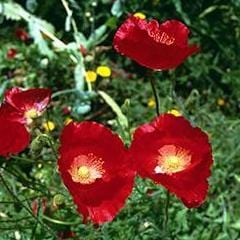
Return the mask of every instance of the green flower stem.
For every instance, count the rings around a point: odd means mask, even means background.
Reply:
[[[170,193],[167,189],[166,194],[166,199],[165,203],[164,216],[165,216],[164,223],[164,228],[166,232],[167,230],[167,228],[169,216],[169,212],[168,209],[169,211],[170,197]]]
[[[150,76],[150,80],[153,93],[156,105],[156,112],[158,117],[160,114],[160,108],[159,101],[159,97],[157,93],[157,89],[155,85],[154,79],[151,77]]]
[[[43,219],[44,219],[50,222],[61,225],[78,225],[80,224],[79,221],[71,222],[64,221],[56,219],[50,218],[49,216],[43,215]]]
[[[170,197],[170,193],[167,189],[166,196],[166,198],[164,214],[164,228],[167,232],[167,227],[169,215],[169,209]],[[159,97],[157,91],[157,89],[155,85],[154,79],[151,76],[151,80],[150,80],[153,93],[156,104],[156,113],[158,117],[160,114],[160,110]],[[171,94],[172,98],[174,97],[175,93],[175,81],[172,85],[172,90]]]
[[[57,97],[61,95],[72,93],[78,92],[79,90],[75,88],[73,89],[69,89],[58,91],[52,94],[52,99]]]

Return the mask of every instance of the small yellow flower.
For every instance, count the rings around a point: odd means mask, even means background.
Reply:
[[[146,19],[146,15],[144,13],[140,12],[136,12],[134,15],[134,16],[139,18],[142,19]]]
[[[72,122],[74,120],[72,118],[68,117],[67,117],[64,122],[64,124],[65,126]]]
[[[148,107],[151,108],[155,108],[156,107],[156,103],[154,99],[152,98],[151,97],[148,101]]]
[[[96,69],[98,70],[96,71],[99,76],[104,77],[110,77],[111,75],[111,69],[107,66],[100,66]]]
[[[55,125],[54,122],[50,121],[45,122],[43,124],[43,128],[44,128],[46,132],[50,132],[54,130],[55,129]]]
[[[182,115],[179,111],[175,109],[172,109],[168,111],[168,113],[173,115],[177,117],[182,116]]]
[[[92,71],[86,71],[85,78],[86,76],[86,81],[92,83],[96,81],[97,77],[97,76],[96,72]]]
[[[221,98],[220,97],[217,101],[218,106],[224,106],[225,104],[225,100]]]

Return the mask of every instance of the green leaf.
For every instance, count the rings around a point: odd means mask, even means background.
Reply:
[[[230,225],[231,227],[237,230],[240,230],[240,220],[239,220],[233,224]]]
[[[9,81],[7,80],[3,82],[0,87],[0,99],[2,99],[4,92],[7,87],[7,86],[9,83]]]
[[[176,10],[181,16],[187,25],[190,25],[190,20],[186,13],[184,12],[182,8],[182,4],[181,0],[173,0],[173,2],[175,6]]]
[[[6,17],[6,19],[8,19],[18,21],[25,17],[27,18],[29,14],[18,4],[11,2],[7,3],[5,3],[0,5],[0,14]]]
[[[38,5],[38,4],[36,0],[27,0],[26,2],[26,6],[27,10],[31,11],[29,12],[34,12],[36,9]]]
[[[94,46],[95,46],[101,42],[106,38],[106,35],[103,35],[106,33],[107,27],[105,24],[103,25],[102,25],[93,32],[88,39],[86,47],[89,49]]]
[[[34,39],[34,43],[38,45],[38,48],[41,54],[42,54],[49,57],[49,58],[53,58],[54,54],[52,50],[49,48],[47,43],[43,38],[38,22],[34,21],[29,21],[29,25],[28,23],[30,34],[33,38]]]
[[[85,74],[84,66],[81,64],[77,64],[74,71],[74,77],[76,89],[81,90],[79,91],[83,91],[84,89],[84,72]]]
[[[65,31],[68,32],[71,30],[71,25],[72,15],[72,11],[70,12],[69,13],[66,18],[65,21]]]
[[[116,0],[112,6],[111,11],[111,12],[113,16],[120,17],[123,13],[123,7],[122,0]]]
[[[87,46],[87,40],[83,33],[79,32],[75,34],[74,33],[74,37],[76,42],[81,44],[82,46],[86,48]]]
[[[128,121],[127,117],[123,114],[121,108],[119,106],[112,97],[111,97],[106,93],[103,91],[98,91],[98,93],[111,108],[115,113],[117,116],[120,124],[124,129],[128,128]]]

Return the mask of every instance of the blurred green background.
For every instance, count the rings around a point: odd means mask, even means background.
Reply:
[[[151,121],[155,114],[152,92],[149,79],[154,78],[157,84],[162,113],[175,108],[195,124],[204,129],[209,135],[213,147],[214,161],[208,198],[200,208],[188,210],[176,197],[171,195],[168,228],[163,230],[165,190],[149,181],[137,178],[138,188],[134,190],[125,207],[113,222],[101,226],[83,225],[69,194],[65,189],[57,173],[56,162],[48,146],[38,142],[39,131],[32,131],[33,142],[28,150],[9,160],[0,158],[0,170],[6,182],[0,184],[0,239],[55,239],[52,235],[57,233],[59,240],[72,235],[72,239],[97,240],[101,239],[148,240],[168,239],[191,240],[240,240],[240,118],[240,0],[201,0],[197,1],[165,0],[95,0],[91,1],[69,0],[27,0],[25,1],[1,1],[0,6],[1,13],[0,20],[0,96],[2,97],[4,90],[12,86],[27,87],[48,87],[53,90],[54,96],[49,110],[38,123],[43,134],[46,130],[43,123],[50,120],[54,123],[55,129],[50,133],[58,144],[58,137],[67,119],[81,120],[92,120],[104,123],[120,134],[127,144],[126,133],[118,124],[120,119],[112,110],[112,105],[107,103],[97,94],[99,90],[104,91],[116,101],[127,118],[132,131],[140,124]],[[190,42],[198,44],[201,48],[201,52],[189,58],[175,70],[151,74],[145,69],[128,59],[117,54],[112,47],[112,39],[117,28],[129,14],[140,12],[146,15],[147,19],[155,18],[162,22],[168,19],[177,19],[183,21],[191,30]],[[110,77],[97,76],[96,82],[87,83],[82,69],[95,71],[99,65],[109,66],[112,73]],[[30,38],[24,42],[15,34],[18,28],[25,30]],[[32,217],[26,209],[30,210],[38,208],[37,220]],[[23,204],[25,208],[10,194],[5,183]],[[9,49],[14,49],[17,54],[13,58],[9,57]],[[172,95],[172,86],[175,82],[174,99]]]

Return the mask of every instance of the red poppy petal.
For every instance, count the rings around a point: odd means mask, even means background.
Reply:
[[[119,53],[123,54],[139,63],[139,64],[152,69],[162,70],[171,69],[176,67],[183,62],[186,58],[199,50],[197,46],[187,46],[189,29],[182,23],[175,20],[168,21],[159,26],[158,22],[155,20],[150,21],[148,24],[146,20],[131,16],[118,29],[114,37],[113,46]]]
[[[51,90],[49,89],[42,88],[38,88],[26,90],[22,90],[18,88],[13,88],[5,92],[5,101],[20,111],[24,111],[23,112],[27,110],[34,109],[39,112],[41,112],[46,108],[50,101],[51,97]]]
[[[7,119],[0,118],[0,155],[6,157],[10,155],[8,154],[16,154],[22,151],[29,145],[30,137],[29,133],[23,125],[19,123],[6,120]]]
[[[83,214],[85,220],[89,216],[91,220],[96,223],[102,223],[113,219],[123,206],[132,189],[135,173],[132,168],[128,153],[119,137],[108,129],[102,125],[94,122],[83,122],[81,123],[71,123],[65,127],[61,136],[60,158],[58,161],[59,171],[64,183],[69,190],[74,199],[74,200],[78,207],[78,211]],[[97,167],[94,170],[100,171],[97,175],[98,177],[89,182],[79,182],[73,179],[73,177],[70,172],[71,166],[76,163],[78,156],[84,157],[86,166]],[[89,153],[96,157],[96,161],[101,161],[101,168],[99,169],[99,165],[90,165],[86,165],[88,160],[86,157]]]
[[[187,26],[181,22],[177,20],[170,20],[166,21],[160,25],[160,29],[165,32],[167,32],[170,36],[174,36],[174,37],[176,40],[176,44],[178,44],[180,46],[187,46],[188,42],[188,36],[190,32]]]
[[[20,112],[9,104],[7,103],[3,103],[0,107],[0,117],[5,119],[6,120],[18,122],[24,124],[26,123],[26,119],[23,114],[24,113]]]
[[[90,218],[92,222],[99,224],[106,222],[112,221],[119,212],[123,207],[128,196],[131,194],[134,182],[134,179],[131,177],[127,178],[120,178],[116,179],[108,184],[102,185],[103,186],[94,192],[95,198],[99,198],[98,194],[101,193],[102,197],[102,201],[98,204],[84,204],[81,198],[81,194],[77,195],[78,194],[73,195],[74,200],[78,207],[78,211],[83,215],[83,222],[86,222]],[[108,193],[111,192],[111,197],[105,197],[110,194]],[[88,194],[88,192],[82,194]]]
[[[80,123],[80,124],[72,122],[65,127],[61,136],[61,147],[59,150],[61,154],[65,159],[69,159],[69,162],[71,162],[71,158],[77,155],[81,152],[91,152],[95,153],[103,158],[105,162],[105,167],[111,172],[116,172],[116,168],[120,174],[129,173],[124,171],[126,167],[130,166],[131,162],[129,160],[127,155],[127,151],[124,146],[123,142],[121,140],[118,135],[114,134],[107,128],[103,125],[98,123],[85,121]],[[112,156],[116,155],[116,151],[118,153],[113,160]],[[120,160],[121,165],[117,165]],[[106,147],[110,145],[112,147]],[[122,172],[119,171],[122,170]]]
[[[152,123],[140,126],[135,132],[133,141],[130,150],[135,160],[135,166],[139,174],[143,177],[150,178],[157,183],[161,184],[179,197],[187,207],[196,207],[203,203],[206,197],[208,186],[207,179],[210,175],[210,168],[213,162],[212,157],[211,147],[208,141],[207,135],[201,131],[201,129],[192,127],[190,123],[182,117],[176,117],[170,114],[164,114],[155,119]],[[182,149],[185,149],[187,153],[189,153],[191,157],[191,164],[181,171],[170,174],[159,171],[157,174],[156,169],[158,165],[157,161],[159,154],[159,149],[161,149],[165,146],[177,146]]]

